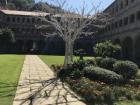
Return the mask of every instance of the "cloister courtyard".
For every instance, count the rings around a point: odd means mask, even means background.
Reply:
[[[0,105],[140,105],[140,0],[63,0],[0,0]]]

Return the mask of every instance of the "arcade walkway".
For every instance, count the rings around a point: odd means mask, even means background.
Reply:
[[[50,68],[37,56],[35,55],[27,55],[25,59],[21,74],[19,82],[17,89],[16,95],[14,100],[13,105],[85,105],[84,103],[80,101],[80,98],[76,95],[65,85],[58,79],[54,76],[54,74]]]

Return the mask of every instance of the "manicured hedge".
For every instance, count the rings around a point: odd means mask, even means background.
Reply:
[[[133,63],[135,62],[127,61],[118,61],[113,65],[114,67],[114,72],[115,72],[121,75],[126,79],[130,79],[135,77],[138,71],[138,68],[137,64]]]
[[[88,67],[86,67],[84,68],[85,76],[93,80],[99,80],[104,82],[113,84],[117,84],[123,81],[123,80],[122,76],[112,71],[98,67],[90,66]]]
[[[106,69],[113,70],[113,65],[116,61],[116,59],[112,58],[107,58],[109,57],[102,59],[101,63],[100,64],[101,67]]]

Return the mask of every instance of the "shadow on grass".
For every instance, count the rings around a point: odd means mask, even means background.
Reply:
[[[6,83],[0,82],[0,98],[9,97],[14,96],[14,94],[16,90],[17,85],[13,83]]]

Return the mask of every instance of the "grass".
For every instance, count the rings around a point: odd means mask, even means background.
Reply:
[[[64,56],[60,56],[48,55],[41,55],[39,56],[47,65],[51,66],[53,64],[63,64],[64,62]],[[93,57],[91,57],[84,57],[84,59],[89,59]],[[78,59],[80,57],[74,57],[74,60]]]
[[[121,102],[117,102],[116,105],[140,105],[140,101],[119,101]]]
[[[12,105],[15,94],[16,88],[20,74],[22,65],[24,60],[24,56],[22,55],[0,55],[0,105]]]

